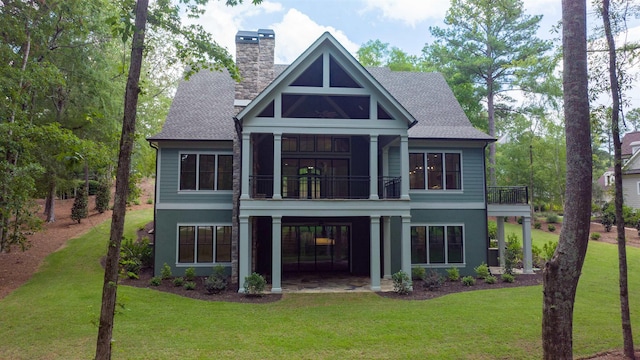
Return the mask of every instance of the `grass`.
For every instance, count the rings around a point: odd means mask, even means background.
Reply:
[[[119,302],[124,305],[116,316],[113,357],[119,359],[232,359],[365,358],[370,359],[403,358],[474,359],[541,359],[541,286],[459,293],[427,301],[409,301],[386,299],[370,293],[336,294],[286,294],[280,302],[265,304],[247,304],[198,301],[156,291],[122,286],[119,290]],[[65,249],[50,255],[41,269],[28,283],[0,301],[0,359],[69,359],[92,358],[94,353],[103,273],[98,261],[105,251],[109,228],[106,222],[83,236],[70,241]],[[583,356],[622,346],[617,293],[617,255],[615,246],[591,241],[577,296],[574,329],[575,356]],[[638,311],[636,299],[640,298],[640,249],[629,248],[631,312]],[[151,209],[128,213],[126,234],[132,234],[152,217]],[[557,235],[533,231],[534,243],[540,245],[549,240],[557,240]],[[506,231],[521,235],[520,228],[506,223]],[[640,331],[638,316],[633,316],[634,332]]]

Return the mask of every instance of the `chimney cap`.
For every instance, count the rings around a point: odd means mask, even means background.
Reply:
[[[259,43],[258,32],[252,31],[238,31],[236,35],[236,43]]]
[[[270,29],[258,29],[258,31],[257,32],[259,37],[270,38],[275,38],[275,34],[274,30]]]

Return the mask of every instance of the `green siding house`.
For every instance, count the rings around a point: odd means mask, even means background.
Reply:
[[[214,265],[222,264],[242,291],[242,280],[254,271],[266,276],[273,292],[282,292],[282,280],[302,272],[351,274],[371,277],[371,290],[380,290],[380,280],[402,269],[409,274],[413,266],[440,269],[458,267],[462,274],[473,274],[473,268],[488,260],[487,218],[488,212],[484,155],[487,144],[495,140],[472,126],[440,73],[393,72],[386,68],[365,68],[328,33],[322,35],[290,65],[274,65],[275,34],[271,29],[239,32],[236,36],[236,62],[244,80],[236,84],[225,72],[202,71],[180,84],[162,132],[148,139],[157,150],[157,171],[155,217],[155,275],[166,262],[176,275],[193,266],[201,276],[210,274]]]

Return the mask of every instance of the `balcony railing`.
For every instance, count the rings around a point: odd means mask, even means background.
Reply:
[[[488,187],[487,196],[487,202],[490,204],[528,204],[528,188],[525,186],[512,186],[508,187]]]
[[[370,178],[367,176],[328,176],[309,174],[299,175],[282,176],[281,191],[283,198],[288,199],[368,199],[370,196]],[[273,197],[273,176],[269,175],[250,176],[251,198],[266,198],[268,199]],[[400,189],[401,179],[398,177],[379,177],[378,182],[378,196],[382,199],[389,199],[400,198]]]

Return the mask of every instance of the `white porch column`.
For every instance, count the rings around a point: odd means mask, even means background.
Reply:
[[[407,215],[402,217],[402,227],[401,260],[401,268],[406,274],[411,275],[411,216]]]
[[[531,227],[531,219],[529,216],[525,216],[522,223],[523,245],[523,274],[533,274],[532,255],[532,250]]]
[[[498,246],[499,252],[499,261],[500,267],[504,268],[505,264],[505,242],[504,221],[504,217],[499,215],[496,219],[497,229]]]
[[[273,184],[273,199],[282,199],[281,190],[281,181],[282,177],[281,175],[282,171],[281,167],[282,163],[281,159],[282,139],[282,133],[273,133],[274,138],[273,163],[274,167]]]
[[[249,216],[240,216],[239,219],[240,226],[239,231],[239,292],[242,293],[244,292],[244,282],[246,277],[250,275],[251,271],[251,251],[249,221]]]
[[[378,135],[370,135],[370,154],[369,158],[370,166],[369,172],[370,176],[370,195],[369,199],[374,199],[374,200],[379,198],[378,193]]]
[[[282,220],[281,216],[272,216],[272,286],[271,293],[282,293],[281,282],[281,236]]]
[[[401,186],[401,199],[409,200],[409,160],[408,139],[408,135],[402,135],[400,143],[400,156]]]
[[[383,217],[383,218],[383,249],[384,255],[383,253],[384,259],[383,267],[384,269],[383,273],[385,279],[391,279],[391,218],[388,216]]]
[[[371,224],[370,228],[370,248],[371,246],[370,252],[371,256],[370,261],[371,291],[381,291],[380,278],[380,216],[371,216],[370,219]]]
[[[251,173],[251,163],[250,159],[251,157],[250,135],[249,133],[242,133],[242,147],[241,154],[242,152],[241,177],[241,195],[240,199],[249,199],[249,180]],[[243,278],[240,279],[243,281]]]

